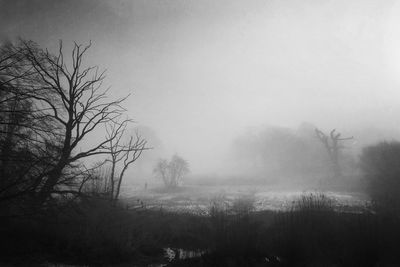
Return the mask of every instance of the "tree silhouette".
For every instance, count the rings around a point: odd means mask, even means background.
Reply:
[[[338,177],[342,176],[342,172],[341,167],[339,161],[339,154],[340,150],[345,147],[340,143],[343,141],[350,140],[354,138],[352,137],[348,137],[342,138],[340,133],[335,133],[336,129],[331,130],[329,136],[318,129],[315,129],[315,131],[316,135],[319,140],[324,146],[327,152],[332,165],[332,169],[334,174],[334,177]]]
[[[167,188],[177,188],[181,183],[183,178],[189,171],[189,166],[188,162],[179,156],[175,154],[169,162],[164,159],[160,159],[157,163],[154,169],[154,173],[159,176],[160,176],[164,183]]]
[[[12,141],[21,136],[30,150],[36,152],[31,155],[39,160],[47,159],[42,164],[44,168],[37,170],[38,164],[32,164],[35,170],[28,187],[21,191],[21,187],[16,188],[18,194],[24,191],[34,193],[42,204],[54,193],[79,194],[80,183],[86,182],[85,171],[82,164],[82,160],[92,156],[109,154],[109,144],[118,137],[121,129],[118,123],[125,110],[121,105],[126,97],[114,100],[108,100],[108,88],[102,87],[106,72],[100,71],[97,66],[85,66],[84,61],[91,44],[85,46],[74,43],[72,51],[69,57],[64,56],[63,44],[60,40],[58,52],[54,55],[47,50],[41,49],[38,45],[31,41],[20,40],[19,44],[14,46],[10,45],[0,53],[0,85],[2,89],[0,96],[1,119],[0,124],[3,143],[2,154],[9,154],[6,146],[11,143],[13,148],[18,147]],[[115,124],[115,131],[88,148],[83,149],[82,145],[86,139],[105,127]]]
[[[137,131],[133,137],[133,135],[129,136],[126,135],[126,128],[130,120],[125,120],[120,123],[114,123],[110,125],[107,129],[107,139],[109,139],[109,147],[108,145],[110,159],[106,160],[111,163],[110,173],[109,179],[110,189],[109,196],[111,200],[117,200],[119,196],[122,182],[124,175],[129,166],[137,160],[141,155],[144,150],[149,149],[146,146],[146,140],[141,137]],[[121,165],[119,173],[117,176],[117,171],[118,165]],[[129,138],[129,140],[124,142],[123,138]],[[115,138],[111,137],[115,136]]]

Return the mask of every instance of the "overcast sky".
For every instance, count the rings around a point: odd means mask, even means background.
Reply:
[[[126,105],[132,118],[141,124],[153,128],[170,153],[177,152],[189,160],[194,170],[208,166],[210,170],[218,164],[234,137],[244,131],[246,127],[266,124],[295,127],[306,120],[324,129],[337,128],[345,132],[357,127],[369,126],[399,128],[400,121],[400,2],[388,0],[324,0],[302,1],[262,0],[258,1],[234,0],[134,0],[75,0],[71,1],[51,0],[0,0],[0,39],[12,39],[18,36],[36,41],[42,46],[54,49],[61,38],[67,47],[73,41],[80,43],[94,42],[87,61],[107,69],[107,84],[111,85],[114,97],[133,93]]]

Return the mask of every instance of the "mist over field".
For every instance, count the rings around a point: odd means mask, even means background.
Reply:
[[[189,266],[242,266],[251,261],[256,266],[293,266],[328,263],[337,266],[385,266],[398,260],[394,253],[400,231],[396,225],[399,219],[400,161],[400,2],[393,0],[287,0],[111,0],[0,0],[0,211],[6,219],[0,229],[15,246],[0,245],[0,253],[13,255],[3,263],[19,264],[48,262],[82,265],[112,265],[141,262],[138,266],[176,266],[187,259]],[[25,262],[18,262],[17,245],[29,242],[23,253],[32,256]],[[331,240],[332,245],[320,245],[318,240]],[[315,236],[309,225],[318,225]],[[373,255],[373,259],[359,256],[364,253]],[[309,251],[321,247],[315,255]],[[349,247],[339,249],[341,243]]]
[[[394,1],[300,1],[253,1],[249,3],[241,1],[104,1],[1,1],[2,40],[14,40],[18,37],[33,40],[55,52],[61,38],[67,49],[74,40],[80,43],[94,43],[87,61],[107,70],[106,85],[112,85],[112,96],[132,95],[126,103],[129,114],[138,124],[151,128],[161,143],[166,154],[180,153],[190,162],[193,173],[212,174],[235,168],[235,164],[228,163],[234,140],[252,128],[260,128],[266,125],[296,129],[305,121],[327,131],[335,128],[349,135],[354,135],[357,143],[372,142],[382,138],[395,139],[400,127],[393,116],[398,113],[399,55],[400,32],[398,28],[400,6]]]

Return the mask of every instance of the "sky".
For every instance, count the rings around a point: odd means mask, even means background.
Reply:
[[[323,129],[337,128],[346,133],[361,127],[384,127],[400,130],[400,2],[392,0],[383,1],[377,0],[239,0],[109,0],[0,0],[0,40],[13,40],[18,37],[33,40],[54,52],[61,38],[66,48],[74,43],[93,43],[86,62],[107,69],[106,84],[111,86],[112,98],[132,94],[125,105],[130,116],[139,124],[152,128],[168,153],[178,153],[189,161],[194,171],[204,170],[213,171],[221,164],[234,138],[250,127],[261,125],[276,125],[296,128],[301,122],[309,122]]]

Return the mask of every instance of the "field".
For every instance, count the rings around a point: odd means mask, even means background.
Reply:
[[[333,205],[339,207],[343,210],[350,212],[358,212],[367,209],[369,199],[365,194],[358,192],[346,192],[305,190],[292,190],[272,187],[270,186],[239,186],[217,185],[212,186],[204,185],[189,185],[173,190],[165,190],[162,186],[150,188],[146,190],[142,187],[124,187],[123,198],[128,208],[163,209],[168,211],[181,212],[186,212],[195,214],[204,215],[208,212],[210,205],[213,201],[222,201],[228,205],[237,199],[247,199],[253,201],[255,211],[272,210],[272,211],[287,210],[291,207],[293,203],[303,195],[314,193],[322,193],[333,200]]]

